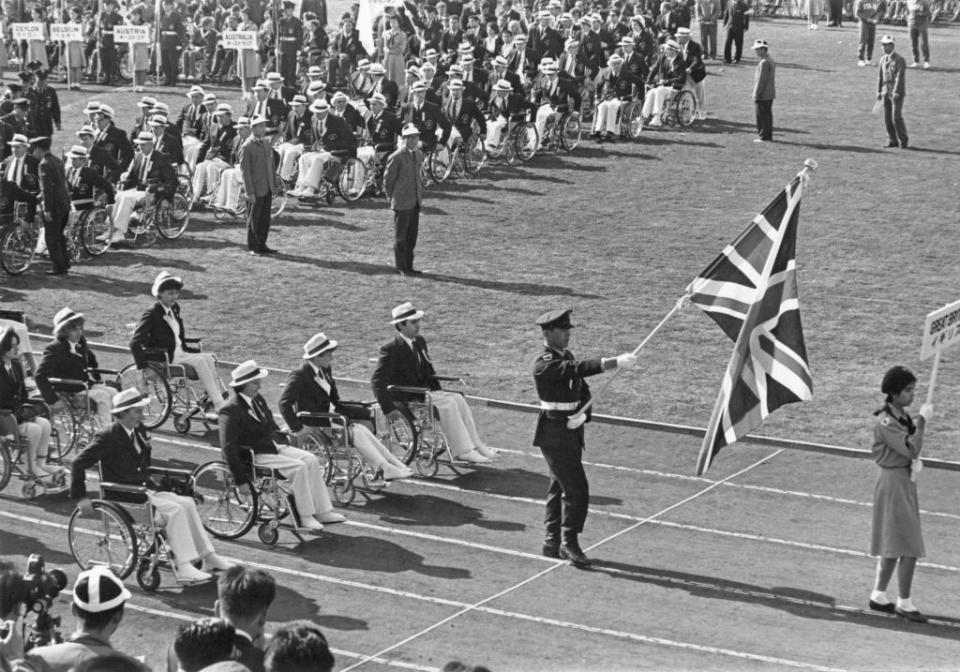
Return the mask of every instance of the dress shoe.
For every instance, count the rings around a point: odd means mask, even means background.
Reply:
[[[900,145],[901,148],[906,149],[908,148],[908,143],[907,141],[903,141]]]
[[[323,524],[312,518],[308,518],[304,519],[298,527],[298,529],[314,532],[321,532],[324,528]]]
[[[586,568],[591,566],[591,561],[584,553],[577,544],[564,544],[560,546],[559,552],[560,558],[568,560],[573,566],[580,568]]]
[[[555,559],[561,559],[559,543],[555,542],[545,541],[542,547],[542,556]]]
[[[197,569],[190,563],[186,563],[178,567],[177,576],[180,581],[185,582],[197,583],[211,580],[213,575]]]
[[[892,601],[885,604],[881,604],[870,599],[869,603],[869,607],[871,610],[891,614],[895,613],[895,605]]]
[[[346,517],[332,510],[325,513],[319,513],[315,515],[316,520],[324,524],[331,524],[342,523],[346,521]]]
[[[907,611],[895,607],[895,612],[897,616],[904,618],[911,622],[920,623],[925,623],[929,621],[919,610]]]
[[[456,461],[480,464],[481,463],[487,463],[491,461],[489,458],[485,457],[476,450],[472,450],[455,458]]]
[[[424,271],[422,270],[410,268],[411,269],[407,269],[407,272],[412,275],[419,276],[424,274]]]
[[[385,481],[399,480],[411,477],[413,475],[413,471],[406,467],[400,468],[386,463],[381,470],[382,476]]]
[[[61,276],[69,274],[66,269],[59,269],[53,268],[55,269],[50,269],[46,271],[46,275],[57,276]]]
[[[215,553],[211,553],[203,557],[202,571],[206,572],[219,571],[226,571],[232,568],[234,565],[226,561]]]
[[[896,142],[888,142],[885,146],[885,147],[890,148],[895,148],[899,147],[898,143]]]
[[[485,445],[480,445],[476,447],[475,451],[484,457],[489,459],[493,459],[497,457],[499,453],[498,449]]]
[[[281,253],[277,250],[272,248],[266,247],[264,247],[260,252],[267,255],[277,254]]]

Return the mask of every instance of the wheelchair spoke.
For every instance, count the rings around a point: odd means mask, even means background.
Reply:
[[[213,535],[223,538],[238,538],[247,532],[253,524],[257,506],[255,497],[248,486],[237,486],[234,482],[230,471],[223,463],[213,462],[202,466],[194,474],[196,496],[198,500],[197,509],[204,527]]]
[[[118,576],[122,578],[129,574],[135,564],[137,553],[136,540],[130,525],[116,514],[114,510],[100,503],[96,503],[93,520],[80,517],[78,511],[74,512],[69,524],[68,535],[71,551],[78,565],[85,569],[98,565],[108,567]]]

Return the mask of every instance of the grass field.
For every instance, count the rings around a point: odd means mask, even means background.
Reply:
[[[65,304],[88,314],[88,328],[102,341],[125,343],[130,324],[149,303],[149,282],[161,268],[184,274],[188,290],[182,306],[189,330],[228,361],[254,357],[270,366],[292,363],[306,337],[320,329],[342,342],[335,367],[340,375],[367,378],[378,345],[390,336],[389,309],[407,299],[428,311],[425,332],[440,370],[471,374],[471,392],[524,402],[535,399],[529,369],[540,339],[532,321],[544,309],[572,306],[577,329],[572,346],[576,354],[614,354],[634,347],[671,307],[685,287],[811,157],[819,162],[802,206],[798,259],[801,306],[815,389],[814,401],[785,409],[770,418],[764,432],[864,447],[869,412],[877,406],[879,380],[887,366],[902,361],[926,377],[929,364],[917,361],[924,314],[957,297],[957,138],[956,85],[960,50],[954,29],[931,30],[933,70],[908,72],[906,114],[912,149],[887,151],[881,119],[871,114],[877,75],[875,68],[856,68],[856,26],[809,33],[798,21],[758,21],[746,37],[767,39],[778,65],[774,144],[753,144],[752,53],[736,68],[711,63],[706,83],[709,118],[686,132],[651,132],[635,143],[585,144],[570,156],[543,156],[520,168],[487,169],[480,178],[430,189],[415,263],[428,274],[415,280],[395,275],[392,265],[392,217],[384,201],[368,199],[351,206],[296,207],[276,221],[270,241],[284,253],[276,258],[250,258],[245,254],[243,226],[216,222],[207,214],[195,214],[182,241],[144,250],[119,250],[77,267],[67,280],[50,280],[37,268],[20,278],[2,277],[2,305],[26,310],[37,330],[48,330],[54,313]],[[718,329],[693,307],[674,318],[642,354],[642,372],[620,377],[599,405],[602,412],[705,425],[732,346]],[[950,426],[960,407],[956,357],[948,353],[941,368],[937,413],[927,446],[932,455],[957,458],[957,431]],[[89,89],[81,94],[62,92],[67,131],[79,125],[82,105],[89,97],[112,103],[127,127],[138,94]],[[174,108],[184,96],[180,89],[154,92]],[[904,29],[889,27],[909,61],[909,41]],[[231,103],[238,93],[224,90],[220,95]]]

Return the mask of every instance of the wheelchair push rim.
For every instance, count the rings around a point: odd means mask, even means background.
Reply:
[[[102,255],[110,248],[114,229],[112,219],[109,212],[104,208],[95,208],[86,212],[82,217],[80,238],[83,248],[90,256],[94,257]]]
[[[101,501],[93,501],[94,515],[91,519],[80,515],[79,509],[74,510],[68,525],[68,539],[71,552],[79,567],[85,570],[97,565],[109,567],[121,580],[128,576],[137,564],[138,556],[137,538],[126,514],[113,504]]]
[[[33,261],[38,240],[38,234],[32,227],[23,223],[19,223],[7,227],[0,237],[0,263],[7,274],[14,276],[22,274],[29,268]]]
[[[193,474],[197,499],[197,509],[204,527],[208,532],[218,538],[227,539],[234,539],[244,536],[253,526],[257,518],[258,505],[256,492],[248,485],[237,486],[228,467],[220,461],[212,461],[198,467]]]
[[[121,389],[136,387],[150,397],[150,403],[144,407],[143,424],[147,429],[152,430],[161,426],[169,417],[172,407],[172,394],[168,382],[161,374],[156,366],[151,365],[155,378],[146,377],[141,388],[137,383],[136,378],[138,371],[135,364],[129,364],[120,371],[120,377]]]

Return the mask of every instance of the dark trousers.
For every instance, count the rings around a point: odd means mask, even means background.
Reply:
[[[755,100],[757,132],[760,138],[764,140],[772,140],[773,124],[773,115],[772,110],[773,100]]]
[[[712,59],[716,59],[717,47],[717,37],[718,27],[716,23],[705,24],[701,23],[700,28],[701,43],[704,55]]]
[[[930,56],[928,30],[928,21],[924,18],[909,26],[909,30],[913,57],[915,63],[920,61],[921,54],[924,62],[928,62]]]
[[[296,50],[288,52],[281,51],[278,70],[281,75],[288,86],[297,86],[296,72],[298,59]]]
[[[395,237],[394,248],[396,269],[403,271],[413,270],[414,250],[418,237],[420,206],[416,205],[412,210],[395,210]]]
[[[875,42],[876,24],[865,21],[859,21],[859,35],[858,60],[872,60],[873,53]]]
[[[843,0],[829,0],[829,18],[830,24],[838,26],[842,25],[842,20],[843,14],[842,10]]]
[[[588,510],[589,498],[589,486],[582,462],[582,448],[573,448],[567,447],[559,449],[540,447],[550,472],[550,482],[546,500],[546,513],[545,517],[546,537],[548,541],[555,542],[562,538],[564,543],[570,542],[576,543],[578,535],[582,533]]]
[[[884,115],[884,120],[890,144],[898,144],[902,146],[907,146],[908,140],[907,130],[902,116],[903,96],[893,98],[886,94],[883,99]]]
[[[67,270],[70,266],[67,254],[67,245],[64,232],[69,220],[69,212],[65,212],[61,214],[54,215],[52,221],[44,223],[44,234],[49,256],[56,270]]]
[[[98,52],[98,56],[101,67],[101,72],[104,82],[108,83],[112,82],[114,77],[119,73],[117,65],[116,54],[116,48],[113,43],[100,45]]]
[[[271,214],[272,192],[262,196],[257,196],[253,204],[247,204],[247,239],[248,249],[252,251],[262,251],[267,245],[267,238],[269,233]]]
[[[742,56],[743,42],[743,33],[742,29],[738,29],[728,28],[725,41],[724,50],[724,59],[727,63],[731,61],[731,46],[735,44],[735,55],[733,59],[735,62],[739,62]]]
[[[179,52],[176,50],[175,46],[171,47],[163,46],[161,49],[161,67],[166,85],[176,85],[179,69],[178,56]]]

